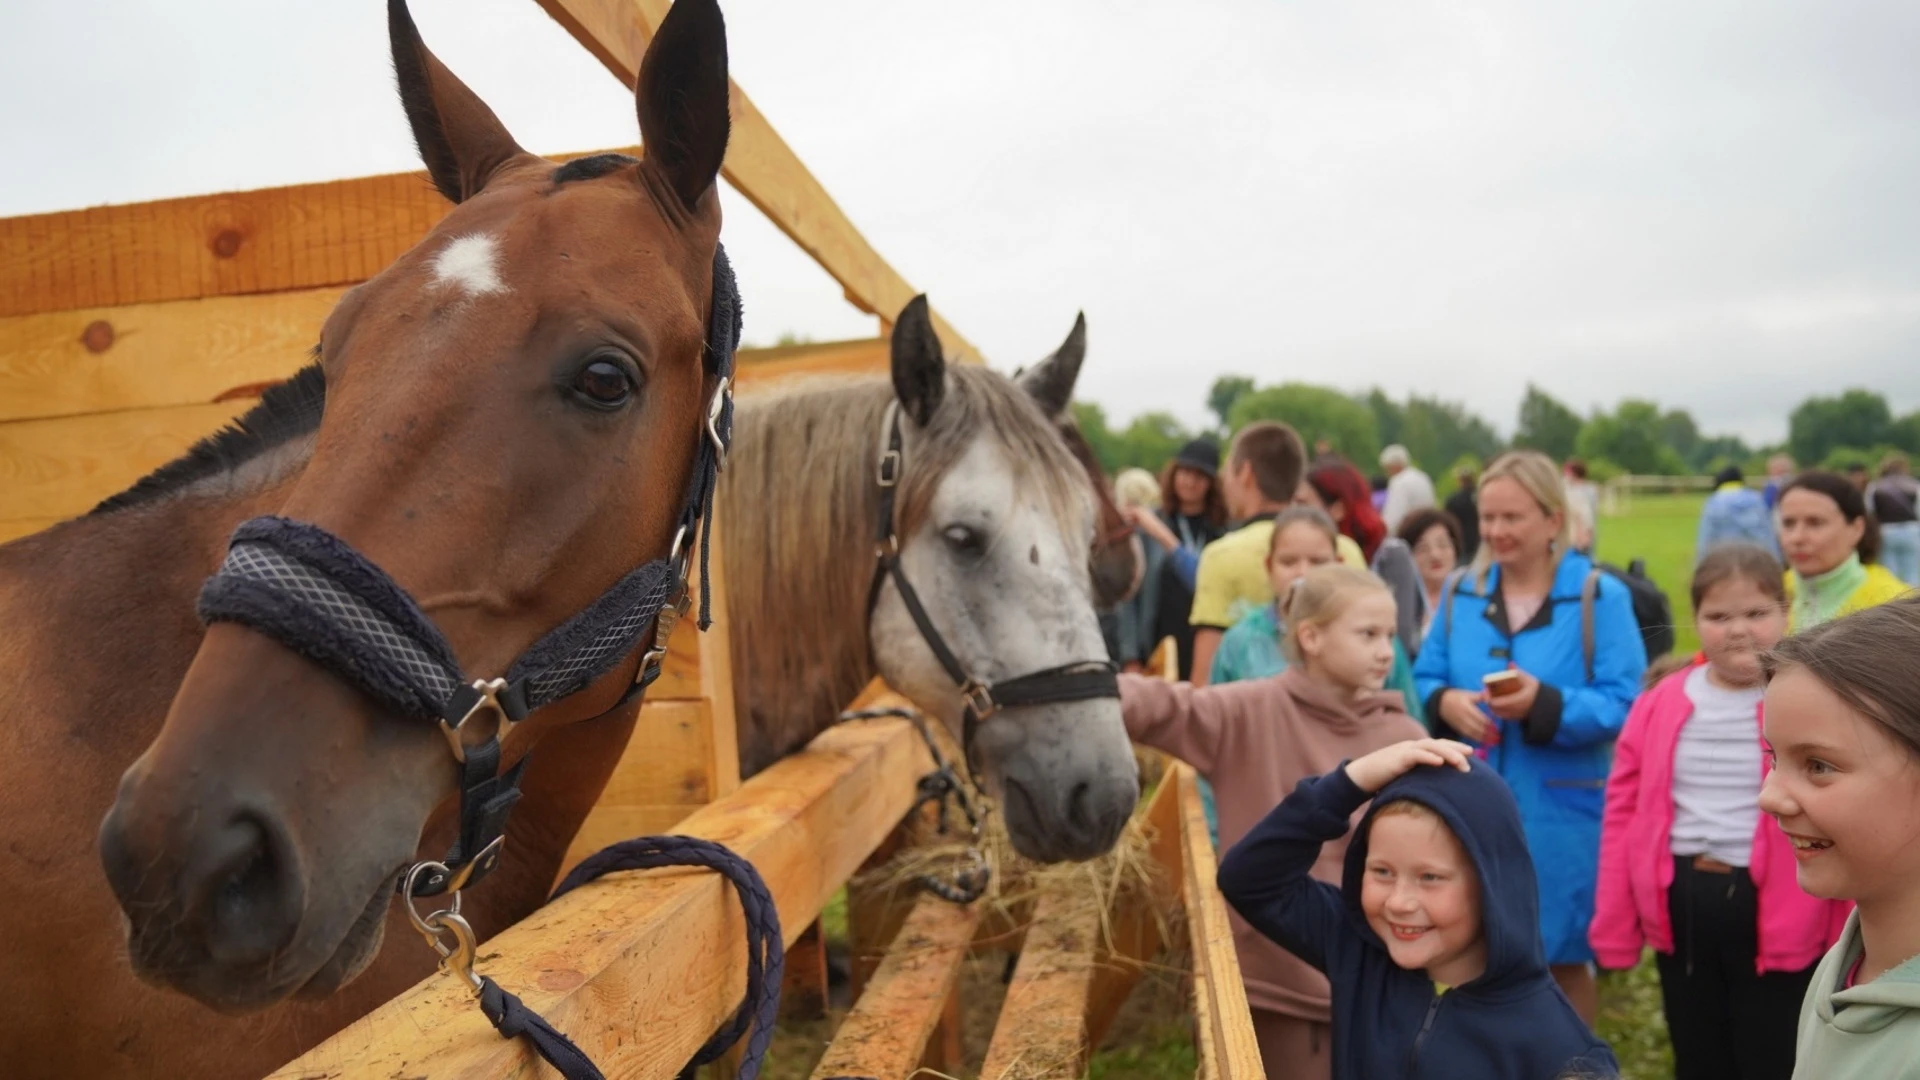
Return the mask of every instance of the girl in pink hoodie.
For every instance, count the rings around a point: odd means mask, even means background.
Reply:
[[[1760,656],[1784,635],[1787,612],[1780,565],[1757,545],[1729,544],[1712,548],[1697,566],[1690,592],[1704,655],[1656,684],[1636,701],[1620,736],[1606,792],[1597,892],[1589,941],[1602,968],[1632,968],[1647,945],[1655,950],[1677,1079],[1788,1080],[1793,1071],[1794,1037],[1800,1004],[1819,958],[1838,937],[1847,906],[1809,896],[1797,884],[1792,844],[1771,816],[1759,812],[1758,797],[1767,769],[1759,718],[1764,685]]]

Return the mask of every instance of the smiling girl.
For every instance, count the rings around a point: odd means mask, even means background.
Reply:
[[[1820,962],[1799,1013],[1795,1080],[1853,1077],[1894,1078],[1920,1076],[1920,663],[1920,597],[1908,596],[1834,621],[1783,642],[1765,658],[1768,680],[1764,729],[1775,763],[1760,794],[1760,808],[1773,816],[1793,843],[1799,885],[1813,896],[1856,902],[1839,940]]]
[[[1212,783],[1216,791],[1220,840],[1232,845],[1302,779],[1337,767],[1341,761],[1425,733],[1406,713],[1401,695],[1382,689],[1394,658],[1395,606],[1384,585],[1369,572],[1328,564],[1307,571],[1282,595],[1283,649],[1290,665],[1280,675],[1204,687],[1122,674],[1121,703],[1128,732],[1136,741],[1182,758]],[[1298,1080],[1322,1080],[1329,1076],[1332,1041],[1327,983],[1321,974],[1235,917],[1232,930],[1263,1059],[1269,1076]],[[1334,844],[1312,872],[1327,881],[1339,880],[1341,844]]]

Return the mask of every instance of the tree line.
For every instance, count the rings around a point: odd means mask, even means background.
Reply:
[[[1218,422],[1207,430],[1190,430],[1167,411],[1149,411],[1116,429],[1098,404],[1083,402],[1073,405],[1081,430],[1108,471],[1137,466],[1156,471],[1188,440],[1200,434],[1223,438],[1255,420],[1278,420],[1290,424],[1312,443],[1323,441],[1370,473],[1384,445],[1403,444],[1418,465],[1439,480],[1464,467],[1476,468],[1510,446],[1540,450],[1556,460],[1580,457],[1597,480],[1621,473],[1645,475],[1702,475],[1736,463],[1753,476],[1763,472],[1767,457],[1784,452],[1801,465],[1841,469],[1854,464],[1874,465],[1894,450],[1920,457],[1920,410],[1896,417],[1882,393],[1861,389],[1806,399],[1790,413],[1788,439],[1784,445],[1752,447],[1735,435],[1705,435],[1686,409],[1665,409],[1651,400],[1631,399],[1585,416],[1530,382],[1522,400],[1511,440],[1462,404],[1414,394],[1397,401],[1378,387],[1358,394],[1296,381],[1263,387],[1247,376],[1227,375],[1212,382],[1206,404]]]

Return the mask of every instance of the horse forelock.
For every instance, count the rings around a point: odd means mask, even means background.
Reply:
[[[873,674],[866,638],[866,605],[874,571],[875,528],[879,508],[876,469],[892,387],[885,377],[824,376],[804,379],[742,399],[736,423],[735,447],[720,489],[736,700],[743,702],[742,767],[753,770],[795,747],[855,696]],[[983,367],[949,366],[946,392],[929,425],[912,436],[899,492],[899,526],[904,537],[923,524],[945,477],[980,438],[992,439],[1013,471],[1012,483],[1041,500],[1072,545],[1081,544],[1091,503],[1084,473],[1046,417],[1016,383]]]

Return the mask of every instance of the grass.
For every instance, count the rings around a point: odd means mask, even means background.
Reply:
[[[1678,654],[1690,654],[1698,650],[1698,638],[1694,628],[1687,585],[1693,568],[1696,531],[1705,496],[1701,495],[1640,495],[1633,498],[1630,515],[1603,516],[1597,530],[1597,550],[1601,560],[1626,569],[1633,559],[1645,559],[1647,574],[1667,595],[1675,617]]]

